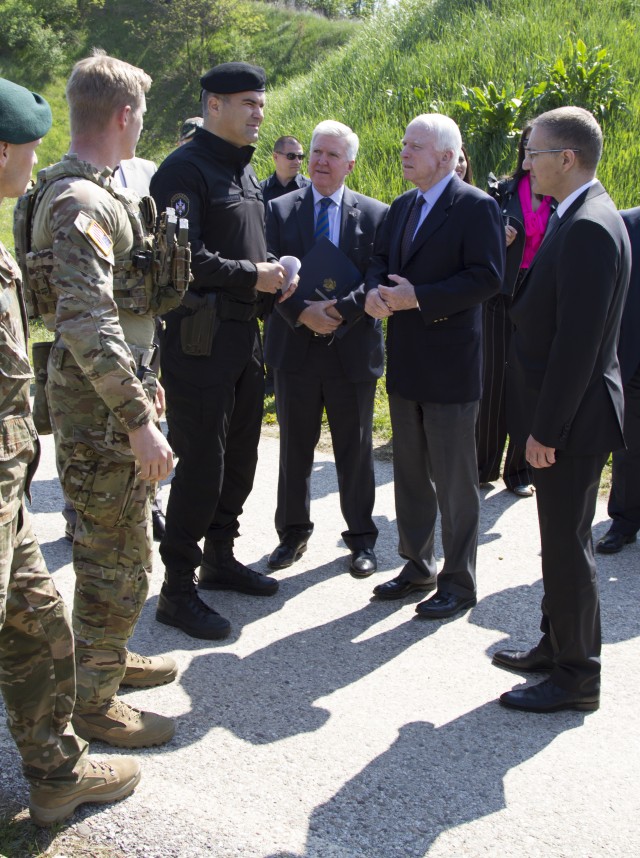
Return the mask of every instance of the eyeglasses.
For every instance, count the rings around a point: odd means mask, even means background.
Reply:
[[[295,153],[291,152],[287,153],[279,152],[274,153],[276,154],[283,155],[286,159],[290,161],[296,160],[302,161],[305,157],[304,153]]]
[[[533,159],[540,154],[551,153],[556,153],[563,152],[567,150],[575,152],[580,152],[581,150],[577,148],[569,147],[558,148],[541,150],[532,150],[525,147],[524,151],[526,156],[529,160],[533,160]]]

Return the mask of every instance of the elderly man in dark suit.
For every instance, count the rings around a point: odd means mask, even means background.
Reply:
[[[624,394],[624,432],[626,448],[615,451],[612,458],[612,481],[608,509],[612,523],[608,532],[596,545],[597,552],[608,554],[619,552],[625,545],[635,542],[640,528],[640,338],[638,334],[640,330],[640,206],[632,209],[620,212],[630,237],[632,253],[632,267],[628,293],[622,318],[618,351]]]
[[[476,605],[476,559],[480,508],[475,440],[475,429],[482,378],[482,303],[498,291],[503,275],[505,248],[504,230],[498,205],[485,193],[460,181],[454,173],[462,141],[458,127],[450,118],[436,113],[416,117],[406,128],[401,156],[404,177],[418,187],[393,201],[382,239],[366,278],[366,312],[375,318],[389,317],[387,333],[387,386],[394,441],[395,495],[400,554],[407,562],[398,577],[376,587],[374,593],[381,599],[400,599],[415,591],[437,589],[434,596],[415,607],[420,618],[433,619],[454,616]],[[438,506],[441,512],[444,566],[437,576],[434,546]]]
[[[526,444],[526,457],[533,470],[540,528],[543,586],[541,641],[529,652],[505,651],[494,653],[494,664],[514,670],[551,672],[547,681],[502,694],[503,705],[534,712],[549,712],[565,709],[593,710],[599,708],[601,632],[599,603],[591,531],[601,473],[609,452],[623,446],[623,392],[616,347],[630,271],[630,248],[627,233],[615,206],[594,174],[602,152],[602,132],[593,116],[583,108],[565,107],[546,112],[534,121],[523,166],[530,171],[533,192],[552,196],[559,202],[544,241],[515,296],[510,313],[514,324],[508,367],[508,427],[516,444]]]
[[[314,450],[320,436],[322,413],[326,409],[334,450],[342,513],[348,526],[342,536],[351,553],[350,572],[355,577],[367,577],[378,568],[374,548],[378,532],[372,517],[375,493],[372,445],[372,422],[376,382],[383,372],[383,343],[380,323],[364,315],[364,288],[362,284],[338,299],[309,301],[294,295],[291,300],[276,305],[276,311],[271,315],[265,345],[265,362],[274,368],[276,401],[280,432],[280,462],[275,526],[281,541],[267,561],[272,569],[287,568],[303,554],[314,526],[310,518],[310,482]],[[389,207],[377,200],[352,192],[344,183],[354,167],[359,144],[357,135],[344,124],[329,120],[319,123],[313,131],[309,164],[311,186],[271,201],[266,210],[267,249],[276,256],[291,255],[303,258],[324,235],[347,256],[364,277],[378,231]]]

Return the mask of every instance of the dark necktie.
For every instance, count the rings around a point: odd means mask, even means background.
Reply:
[[[401,249],[401,263],[404,264],[409,256],[415,231],[419,222],[424,198],[421,194],[417,194],[407,222],[403,235]]]
[[[332,203],[332,199],[329,197],[324,197],[320,202],[320,210],[317,219],[314,235],[314,243],[324,237],[329,238],[330,234],[329,220],[328,211],[329,207]]]
[[[546,243],[556,231],[560,224],[560,218],[555,210],[550,216],[542,243]]]

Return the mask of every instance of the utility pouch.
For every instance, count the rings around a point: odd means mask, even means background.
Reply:
[[[47,368],[49,356],[53,343],[49,341],[33,343],[32,349],[33,363],[35,379],[32,415],[35,427],[40,435],[52,434],[52,429],[46,391],[46,384],[48,375]]]
[[[212,348],[213,340],[220,323],[217,311],[217,295],[212,293],[202,296],[191,295],[187,293],[183,299],[183,305],[194,311],[190,314],[182,318],[180,325],[181,346],[184,353],[191,356],[210,356]]]

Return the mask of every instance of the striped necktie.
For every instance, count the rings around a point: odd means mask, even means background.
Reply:
[[[330,238],[330,232],[328,210],[333,201],[330,197],[323,197],[320,202],[320,209],[317,218],[314,234],[314,242],[319,241],[322,237]]]
[[[401,247],[401,264],[405,263],[410,254],[411,247],[416,229],[419,222],[422,206],[425,201],[422,194],[417,194],[406,225],[403,235]]]

